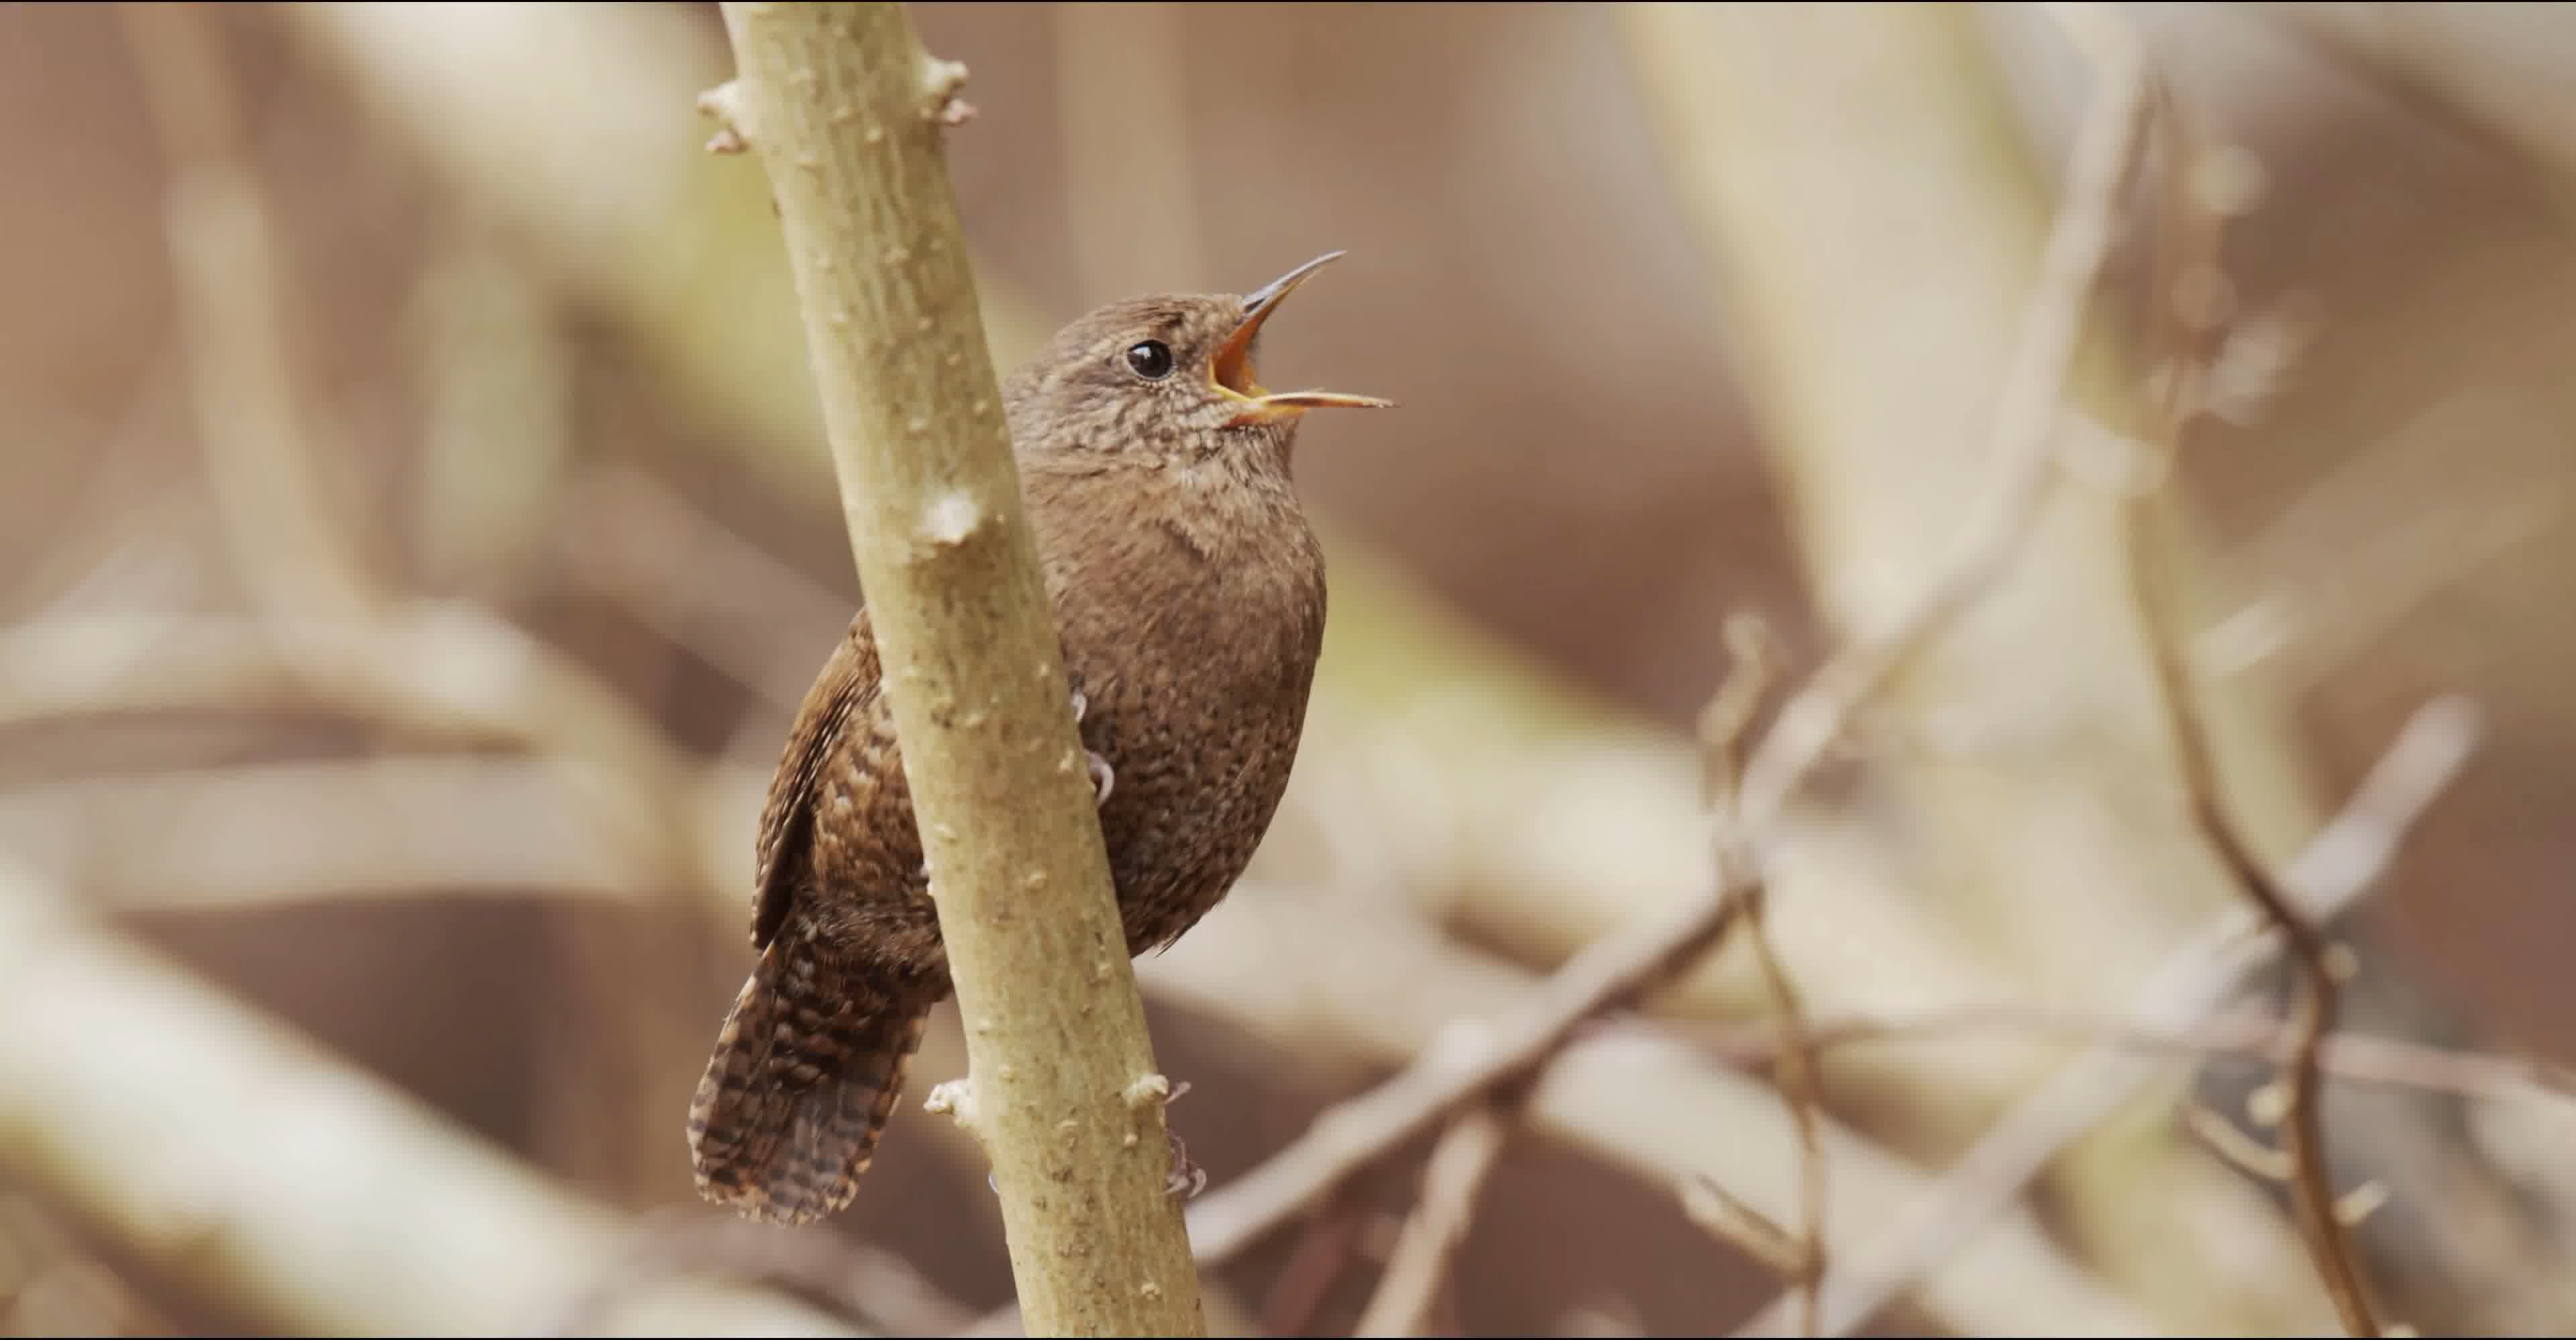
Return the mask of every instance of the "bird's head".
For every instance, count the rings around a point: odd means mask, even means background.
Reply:
[[[1070,323],[1013,379],[1009,395],[1014,438],[1022,451],[1142,452],[1190,460],[1232,451],[1284,460],[1297,423],[1312,408],[1389,408],[1391,400],[1319,390],[1270,392],[1255,377],[1254,362],[1263,325],[1307,278],[1344,253],[1333,251],[1246,295],[1150,295],[1108,304]]]

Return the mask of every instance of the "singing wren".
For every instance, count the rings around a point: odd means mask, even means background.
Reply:
[[[1283,796],[1300,739],[1327,613],[1323,554],[1292,487],[1291,462],[1302,415],[1311,409],[1388,407],[1384,399],[1320,391],[1268,392],[1254,377],[1254,358],[1265,321],[1334,251],[1247,295],[1154,295],[1112,303],[1069,324],[1004,387],[1009,428],[1090,774],[1129,954],[1172,944],[1221,900],[1249,863]],[[752,942],[758,963],[726,1018],[688,1116],[696,1182],[704,1197],[760,1220],[806,1223],[847,1206],[891,1112],[930,1011],[952,991],[948,966],[868,613],[862,607],[811,687],[795,719],[758,824]]]

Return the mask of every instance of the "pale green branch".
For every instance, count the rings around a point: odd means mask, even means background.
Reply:
[[[974,1131],[993,1161],[1019,1299],[1030,1334],[1196,1335],[1205,1327],[1182,1219],[1165,1188],[1171,1165],[1155,1068],[1072,715],[1060,644],[1045,596],[941,141],[967,111],[957,96],[962,68],[928,57],[898,4],[726,4],[723,11],[740,69],[729,95],[712,99],[763,162],[776,196],[847,520],[918,822],[959,1009],[966,1018]]]

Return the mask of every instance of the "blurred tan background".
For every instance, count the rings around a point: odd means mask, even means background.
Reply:
[[[0,13],[0,636],[0,1320],[12,1334],[525,1332],[603,1277],[633,1214],[693,1214],[680,1109],[743,972],[752,819],[791,712],[857,597],[758,165],[704,155],[693,97],[730,68],[713,6],[8,6]],[[930,49],[968,64],[977,116],[948,146],[996,347],[1009,360],[1091,304],[1145,289],[1247,289],[1322,250],[1350,250],[1271,328],[1265,380],[1391,395],[1402,410],[1308,425],[1297,469],[1333,553],[1333,638],[1292,797],[1242,894],[1144,976],[1165,1069],[1193,1084],[1172,1120],[1218,1189],[1491,995],[1508,993],[1699,876],[1690,722],[1728,668],[1727,616],[1766,615],[1801,669],[1921,584],[1972,496],[1995,391],[2089,75],[2039,11],[2020,7],[917,5]],[[2552,5],[2125,6],[2191,112],[2262,185],[2223,251],[2230,312],[2306,335],[2249,415],[2196,435],[2180,482],[2198,657],[2249,824],[2286,859],[2429,696],[2457,690],[2486,713],[2481,751],[2343,932],[2363,958],[2350,1020],[2383,1036],[2575,1063],[2576,700],[2565,675],[2576,618],[2576,9]],[[2081,505],[1815,798],[1802,873],[1776,892],[1783,949],[1815,1009],[1895,1012],[2010,999],[2107,1010],[2225,896],[2198,857],[2138,858],[2188,845],[2134,706],[2132,635],[2098,618],[2102,548]],[[2149,1096],[2053,1166],[2014,1231],[2082,1288],[1919,1293],[1874,1324],[1909,1331],[2330,1326],[2275,1191],[2212,1154],[2172,1116],[2186,1086],[2226,1108],[2261,1076],[2168,1063]],[[1771,1177],[1794,1155],[1778,1130],[1720,1123],[1650,1078],[1601,1102],[1674,1113],[1665,1134],[1534,1132],[1509,1147],[1437,1316],[1450,1333],[1714,1333],[1771,1302],[1778,1282],[1688,1221],[1664,1168]],[[2337,1089],[2337,1174],[2391,1192],[2359,1234],[2387,1311],[2431,1333],[2555,1333],[2576,1322],[2576,1128],[2560,1105]],[[859,1202],[830,1232],[881,1253],[823,1266],[874,1280],[845,1326],[953,1327],[1010,1296],[984,1168],[914,1101],[963,1062],[944,1014]],[[2066,1039],[2007,1034],[1854,1048],[1826,1065],[1835,1117],[1907,1178],[1928,1178],[2065,1051]],[[1419,1175],[1418,1150],[1211,1277],[1213,1323],[1231,1333],[1348,1333]],[[2144,374],[2118,351],[2152,306],[2144,216],[2123,231],[2101,306],[2109,397]],[[1733,960],[1654,1011],[1698,1043],[1763,1013]],[[756,1294],[674,1295],[581,1323],[740,1333]],[[1850,1172],[1834,1231],[1866,1235],[1880,1189]],[[713,1247],[688,1273],[741,1274]]]

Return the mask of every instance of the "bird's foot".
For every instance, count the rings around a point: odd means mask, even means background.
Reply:
[[[1178,1134],[1167,1130],[1167,1136],[1171,1153],[1171,1169],[1167,1178],[1166,1195],[1178,1197],[1185,1201],[1193,1199],[1204,1190],[1209,1180],[1209,1174],[1191,1161],[1184,1142]]]
[[[1193,1199],[1204,1190],[1209,1180],[1208,1173],[1193,1162],[1188,1155],[1185,1143],[1176,1131],[1170,1130],[1167,1123],[1167,1136],[1171,1157],[1171,1165],[1166,1184],[1166,1194],[1186,1200]],[[1191,1086],[1189,1081],[1181,1080],[1173,1083],[1169,1094],[1162,1100],[1166,1110],[1188,1092]]]
[[[1114,787],[1114,771],[1103,755],[1086,750],[1086,767],[1095,791],[1095,806],[1105,805]],[[1087,713],[1087,696],[1080,688],[1071,691],[1070,703],[1075,723],[1078,728]]]
[[[1170,1130],[1167,1125],[1167,1138],[1171,1159],[1165,1190],[1167,1195],[1189,1200],[1203,1192],[1209,1181],[1208,1173],[1193,1162],[1187,1152],[1185,1143],[1177,1133]],[[1166,1109],[1190,1089],[1189,1081],[1178,1081],[1162,1100]],[[987,1186],[994,1194],[999,1195],[997,1175],[988,1171]]]

